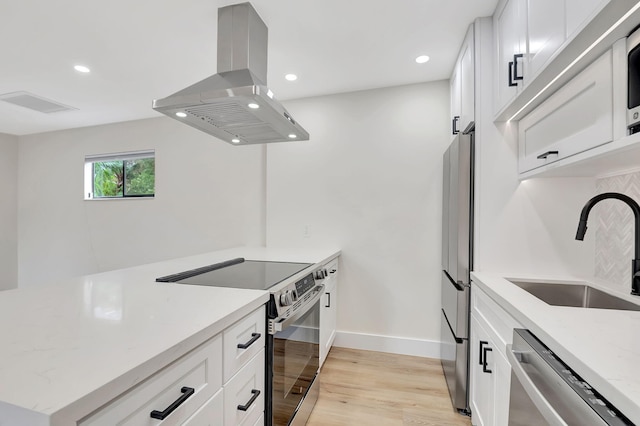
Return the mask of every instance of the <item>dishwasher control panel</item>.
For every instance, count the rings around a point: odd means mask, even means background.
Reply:
[[[514,332],[519,334],[531,347],[548,365],[552,369],[561,377],[563,381],[577,393],[583,401],[587,404],[609,425],[619,426],[633,425],[633,423],[629,420],[572,369],[558,357],[529,331],[522,329],[515,329]]]

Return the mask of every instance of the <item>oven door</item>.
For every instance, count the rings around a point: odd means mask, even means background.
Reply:
[[[285,326],[271,337],[272,345],[272,417],[274,426],[283,426],[299,424],[304,425],[317,399],[319,383],[316,379],[319,368],[319,337],[320,299],[318,298],[305,313]]]

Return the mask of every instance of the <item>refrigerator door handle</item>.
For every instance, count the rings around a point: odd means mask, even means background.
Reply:
[[[445,275],[451,284],[455,287],[457,291],[464,291],[465,284],[460,281],[456,282],[449,274],[447,271],[443,271]]]
[[[461,344],[463,343],[465,339],[457,337],[448,319],[445,311],[443,310],[445,309],[441,309],[448,326],[453,338],[457,344]]]

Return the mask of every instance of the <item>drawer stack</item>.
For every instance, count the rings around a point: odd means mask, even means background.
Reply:
[[[225,330],[116,398],[80,422],[81,426],[143,425],[156,426],[160,425],[207,426],[251,426],[264,424],[264,384],[265,308],[262,306]]]

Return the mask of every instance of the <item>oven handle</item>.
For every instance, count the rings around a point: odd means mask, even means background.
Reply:
[[[522,366],[516,355],[521,353],[512,350],[512,345],[508,344],[506,347],[506,353],[508,360],[511,365],[513,372],[525,391],[540,413],[552,426],[567,426],[567,424],[560,415],[547,400],[531,379]]]
[[[275,332],[279,332],[289,327],[292,323],[296,321],[304,315],[310,310],[308,309],[300,309],[291,316],[281,321],[277,319],[273,320]],[[310,308],[318,302],[322,296],[325,285],[323,284],[314,289],[315,294],[313,296],[305,305]]]

